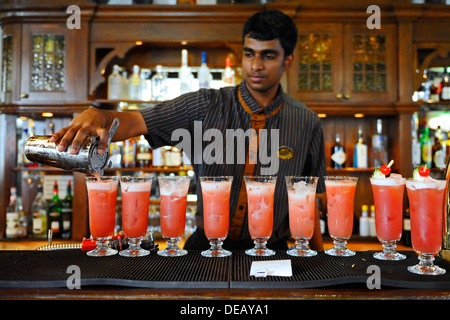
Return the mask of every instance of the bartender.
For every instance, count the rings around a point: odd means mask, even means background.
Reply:
[[[321,178],[326,174],[325,154],[323,143],[323,133],[318,116],[303,104],[285,93],[282,88],[280,82],[283,73],[291,67],[294,59],[293,53],[297,40],[297,27],[291,18],[278,10],[268,10],[254,14],[246,23],[243,30],[243,56],[242,60],[243,80],[239,85],[218,89],[204,89],[182,95],[172,100],[163,102],[153,107],[133,112],[121,112],[89,108],[75,117],[69,126],[60,130],[52,136],[51,141],[58,142],[58,151],[64,151],[71,142],[70,153],[77,153],[82,143],[88,135],[100,136],[98,151],[103,154],[108,140],[108,130],[114,118],[119,118],[120,126],[113,139],[119,141],[144,134],[153,149],[167,145],[175,146],[179,141],[172,141],[172,133],[178,129],[185,129],[193,138],[195,125],[200,124],[203,132],[209,129],[219,130],[224,138],[223,145],[225,150],[225,133],[227,129],[253,129],[257,132],[265,131],[278,134],[278,150],[268,150],[278,156],[276,170],[272,174],[278,177],[275,191],[273,233],[267,244],[269,248],[276,250],[286,250],[289,236],[288,203],[285,176],[317,176]],[[247,175],[264,175],[266,163],[262,164],[256,151],[256,161],[249,161],[249,139],[245,143],[246,162],[222,163],[199,161],[191,161],[197,178],[201,176],[233,176],[233,181],[230,200],[230,230],[223,247],[229,250],[241,250],[252,248],[253,244],[248,230],[246,192],[243,177]],[[198,200],[196,217],[197,229],[186,241],[185,249],[205,250],[211,247],[204,233],[203,224],[201,188],[197,188]],[[317,214],[315,232],[310,246],[321,251],[322,243],[319,225],[319,219]],[[320,179],[316,190],[319,195],[325,192],[324,180]],[[211,142],[201,139],[201,151]],[[190,155],[192,159],[199,148],[192,146]]]

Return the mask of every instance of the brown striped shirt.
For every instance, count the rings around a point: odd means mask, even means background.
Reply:
[[[180,141],[171,141],[172,132],[181,128],[188,130],[191,137],[191,160],[198,159],[199,154],[194,154],[194,121],[201,121],[202,133],[211,128],[220,130],[223,134],[223,146],[225,150],[225,135],[226,129],[241,129],[245,131],[251,127],[251,116],[241,107],[237,93],[239,87],[243,98],[252,111],[257,112],[260,108],[250,94],[243,81],[239,86],[216,89],[202,89],[198,91],[185,94],[172,100],[163,102],[153,107],[140,111],[146,123],[148,130],[147,138],[153,149],[166,145],[176,146]],[[303,104],[286,94],[280,86],[277,95],[272,104],[264,108],[264,113],[269,114],[283,102],[283,106],[280,111],[273,116],[266,119],[266,128],[270,138],[270,129],[279,129],[279,146],[289,146],[293,151],[293,156],[289,159],[279,159],[278,177],[275,192],[274,225],[272,237],[268,240],[268,244],[289,237],[288,204],[285,176],[314,176],[323,177],[326,173],[325,155],[323,143],[323,133],[318,116]],[[216,164],[196,163],[192,161],[197,180],[199,176],[233,176],[230,205],[230,218],[235,211],[244,170],[244,164],[237,164],[237,155],[245,150],[235,149],[234,164],[227,164],[224,149],[223,164]],[[197,181],[197,225],[203,229],[202,204],[202,198],[200,185]],[[245,217],[241,239],[250,239],[247,222]],[[325,192],[325,187],[323,179],[319,179],[317,193]],[[260,175],[261,164],[258,160],[255,169],[255,175]],[[212,142],[202,140],[202,150]],[[248,151],[248,138],[244,146]],[[268,144],[268,155],[272,151]]]

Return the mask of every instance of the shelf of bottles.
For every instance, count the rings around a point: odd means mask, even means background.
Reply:
[[[431,173],[437,176],[441,176],[443,171],[438,168],[445,169],[445,164],[449,161],[450,154],[450,67],[432,67],[425,70],[423,76],[423,81],[420,87],[413,95],[413,100],[421,104],[419,111],[413,115],[412,132],[412,147],[413,165],[424,164],[433,169]]]

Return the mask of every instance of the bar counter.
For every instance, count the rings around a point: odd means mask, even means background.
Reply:
[[[303,258],[289,256],[283,251],[277,251],[274,257],[249,257],[242,251],[234,251],[231,257],[214,259],[202,257],[199,251],[189,251],[188,256],[173,258],[160,257],[154,251],[148,257],[126,258],[118,255],[101,258],[86,257],[86,252],[76,249],[54,250],[49,251],[23,250],[0,250],[0,299],[53,300],[76,300],[80,299],[111,300],[201,300],[213,303],[224,300],[274,300],[278,301],[311,300],[450,300],[450,264],[437,256],[435,263],[448,271],[443,276],[424,276],[411,274],[406,270],[407,266],[415,264],[419,261],[414,251],[400,249],[408,258],[403,261],[379,261],[372,257],[374,251],[382,248],[377,242],[353,244],[367,250],[357,251],[355,257],[330,257],[319,251],[317,257]],[[293,273],[291,277],[268,276],[264,278],[257,278],[249,274],[252,261],[280,260],[290,259]],[[79,266],[81,274],[80,289],[69,289],[67,279],[73,274],[66,272],[69,265]],[[378,266],[381,272],[380,288],[369,289],[370,283],[374,284],[372,274],[368,268],[372,265]],[[353,249],[350,240],[349,248]]]

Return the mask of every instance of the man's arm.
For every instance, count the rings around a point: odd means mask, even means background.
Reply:
[[[71,144],[70,154],[76,154],[87,136],[99,136],[98,154],[103,154],[107,146],[109,129],[114,119],[118,117],[120,125],[113,138],[114,141],[119,141],[128,139],[128,138],[147,134],[147,128],[144,120],[141,114],[137,111],[122,112],[106,110],[100,110],[96,108],[89,108],[78,115],[74,118],[69,126],[62,129],[57,132],[50,138],[50,142],[58,142],[58,151],[64,151]]]

